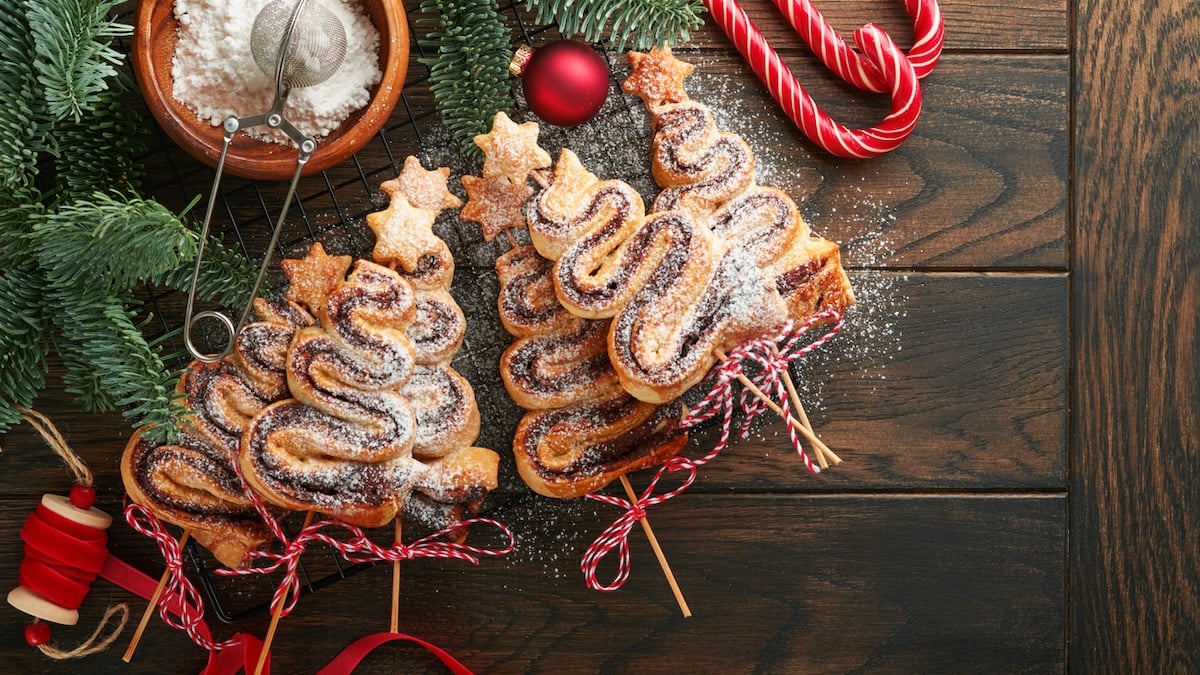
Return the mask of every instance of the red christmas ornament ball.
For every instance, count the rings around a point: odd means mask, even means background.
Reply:
[[[522,79],[524,95],[530,109],[539,117],[549,123],[561,126],[574,126],[591,119],[599,110],[607,98],[609,79],[608,67],[603,57],[588,45],[577,41],[559,41],[531,50],[527,47],[519,48],[514,61]]]

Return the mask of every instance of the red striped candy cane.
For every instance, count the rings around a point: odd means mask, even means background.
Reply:
[[[865,158],[881,155],[898,147],[913,130],[919,117],[922,100],[918,74],[912,61],[895,44],[883,30],[873,25],[862,26],[854,34],[854,41],[864,55],[853,54],[841,40],[837,40],[845,54],[840,55],[832,40],[822,40],[814,50],[823,52],[829,59],[826,63],[843,78],[867,89],[883,84],[874,91],[890,91],[892,103],[889,113],[878,125],[865,129],[850,128],[835,121],[817,106],[735,0],[703,0],[715,20],[732,41],[788,117],[812,140],[827,151],[840,157]],[[923,32],[918,38],[925,38],[916,54],[925,74],[935,64],[941,48],[942,37],[940,12],[919,10],[922,28],[931,23],[937,27],[927,36]],[[810,37],[836,35],[817,12],[815,19],[808,14],[809,24],[792,23],[807,26],[816,22],[828,30],[812,28]],[[799,0],[801,14],[807,9],[816,12],[810,3]]]
[[[845,81],[861,89],[877,93],[887,92],[889,86],[885,76],[874,63],[852,50],[809,0],[772,0],[794,29],[824,65]],[[933,0],[905,0],[906,10],[913,22],[915,41],[905,56],[913,66],[917,78],[922,79],[932,72],[940,58],[944,41],[944,26],[938,4]]]

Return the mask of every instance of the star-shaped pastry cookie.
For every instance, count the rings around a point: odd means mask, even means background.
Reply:
[[[447,187],[450,171],[447,166],[433,170],[425,170],[418,159],[410,155],[405,161],[401,172],[396,180],[383,182],[380,188],[390,196],[394,196],[394,191],[399,190],[406,196],[411,204],[417,207],[439,211],[449,208],[459,208],[462,204],[462,200],[450,192]]]
[[[598,178],[584,167],[576,154],[568,148],[563,148],[555,166],[552,186],[556,194],[560,194],[574,200],[592,185],[598,182]]]
[[[693,71],[694,66],[674,58],[668,45],[661,50],[656,48],[644,53],[632,51],[627,54],[632,70],[631,74],[622,84],[623,91],[640,96],[648,107],[665,102],[675,103],[687,100],[688,96],[683,87],[683,80]]]
[[[320,243],[315,243],[303,259],[285,259],[281,261],[282,268],[289,280],[289,287],[286,294],[286,299],[306,307],[315,315],[323,312],[329,295],[342,283],[352,262],[352,256],[329,256]]]
[[[551,166],[551,156],[537,144],[539,126],[535,121],[517,125],[503,111],[495,115],[492,129],[489,133],[476,136],[473,141],[486,154],[482,173],[485,178],[505,176],[518,185],[525,185],[532,170]]]
[[[376,262],[394,268],[398,266],[407,272],[413,272],[417,267],[421,257],[445,247],[445,243],[433,233],[432,229],[438,214],[437,210],[413,206],[398,187],[390,193],[391,201],[387,209],[367,215],[367,223],[376,235],[376,244],[371,255]]]
[[[483,178],[468,175],[462,178],[462,183],[468,194],[468,201],[459,213],[462,219],[479,223],[486,241],[491,241],[495,236],[508,229],[522,228],[526,225],[523,207],[533,193],[533,189],[524,184],[516,185],[503,176]]]

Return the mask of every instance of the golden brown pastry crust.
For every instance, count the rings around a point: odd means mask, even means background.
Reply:
[[[215,363],[193,362],[176,386],[188,411],[181,424],[179,439],[172,443],[151,442],[141,428],[128,441],[120,462],[124,486],[131,499],[162,520],[190,530],[194,539],[211,551],[220,563],[233,568],[241,565],[246,553],[266,545],[272,538],[246,494],[233,466],[240,436],[263,407],[287,394],[284,366],[288,346],[297,329],[313,321],[298,305],[277,305],[258,299],[255,303],[256,312],[263,320],[246,325],[237,337],[231,355]]]

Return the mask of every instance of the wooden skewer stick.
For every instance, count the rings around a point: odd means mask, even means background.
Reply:
[[[812,432],[814,439],[816,435],[795,387],[789,371],[784,371],[783,375],[784,383],[793,407],[802,426]],[[818,461],[822,469],[828,468],[829,464],[828,458],[831,458],[834,464],[840,464],[842,460],[823,442],[817,440],[813,442]],[[778,357],[779,351],[777,346],[772,345],[771,349]]]
[[[143,615],[122,658],[124,662],[129,663],[136,649],[161,596],[170,575],[170,569],[164,571],[150,599]],[[180,549],[184,546],[191,536],[191,530],[185,528],[178,542]]]
[[[835,464],[840,464],[842,460],[833,451],[823,444],[811,429],[792,417],[788,415],[755,384],[743,374],[738,374],[738,381],[755,396],[761,400],[766,406],[782,418],[790,420],[794,427],[811,443],[815,445],[820,443]],[[721,350],[714,352],[723,362],[727,357]]]
[[[684,617],[688,618],[692,616],[690,609],[672,572],[666,558],[646,517],[642,516],[639,520],[653,550],[655,554]],[[638,498],[626,476],[622,473],[620,480],[631,502],[636,503]]]
[[[391,609],[390,632],[394,634],[398,633],[399,609],[400,587],[400,560],[393,561],[392,576],[392,588]],[[398,515],[394,522],[394,542],[399,544],[402,540],[402,525],[400,517]]]
[[[264,638],[262,647],[253,675],[261,675],[275,633],[277,629],[284,605],[287,603],[287,594],[286,590],[284,594],[280,599],[279,604],[274,608],[269,626],[266,634]],[[312,522],[314,515],[314,511],[308,511],[301,529],[307,528]]]
[[[511,229],[505,228],[504,233],[509,243],[512,248],[516,248],[520,245],[516,238]]]

